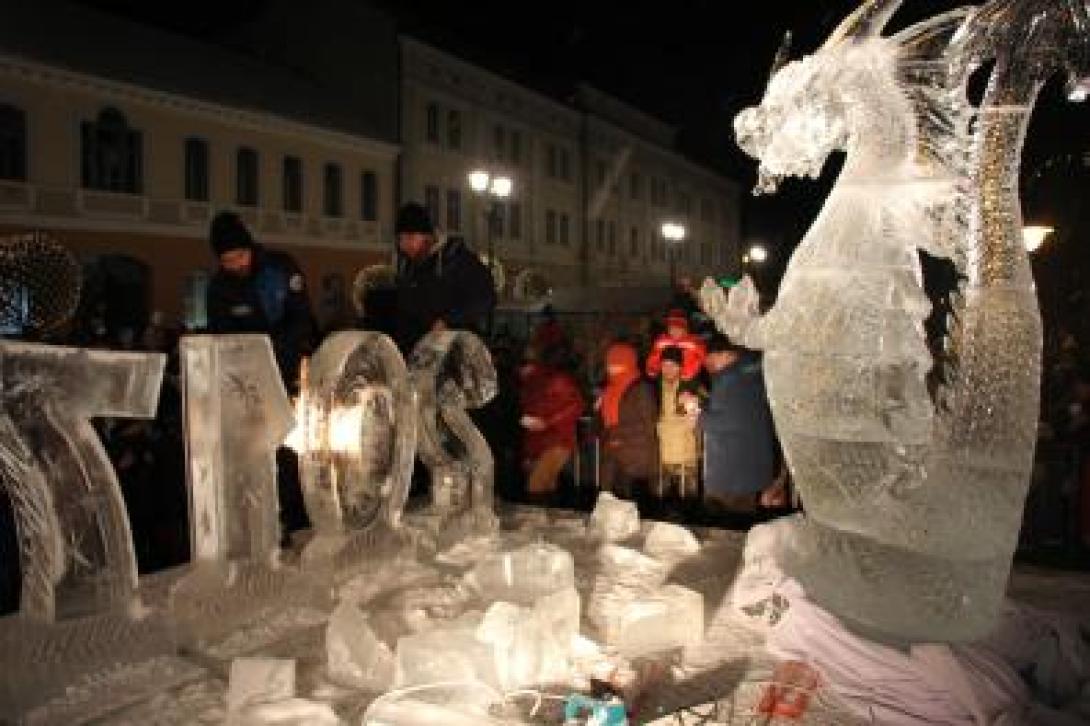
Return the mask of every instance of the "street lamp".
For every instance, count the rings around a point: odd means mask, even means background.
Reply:
[[[671,285],[673,285],[676,279],[676,252],[678,244],[686,237],[686,229],[684,225],[672,221],[662,222],[661,229],[661,236],[670,243],[670,275]]]
[[[1022,233],[1024,245],[1026,250],[1031,253],[1040,248],[1045,241],[1054,231],[1053,227],[1042,225],[1028,225],[1023,227]]]
[[[487,230],[488,264],[490,274],[494,281],[496,272],[494,234],[502,201],[511,195],[513,190],[513,180],[508,176],[500,174],[495,174],[483,169],[475,169],[469,173],[468,178],[471,189],[478,197],[491,199],[485,213]],[[488,322],[490,333],[492,326],[491,311]]]
[[[760,264],[766,261],[768,257],[768,252],[766,248],[759,244],[754,244],[749,249],[746,256],[751,263]]]

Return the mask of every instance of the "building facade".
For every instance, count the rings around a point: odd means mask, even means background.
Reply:
[[[203,288],[215,263],[207,241],[209,220],[218,210],[237,210],[260,242],[292,253],[307,274],[316,313],[327,323],[350,316],[348,295],[355,273],[369,264],[390,259],[389,241],[396,200],[394,181],[399,149],[394,140],[372,138],[322,119],[316,122],[285,114],[272,103],[249,107],[213,100],[220,96],[233,97],[229,82],[232,74],[242,83],[278,89],[282,96],[299,85],[273,68],[257,67],[243,56],[66,4],[57,5],[110,39],[132,39],[137,46],[117,58],[109,72],[76,58],[58,58],[48,40],[35,33],[40,14],[23,13],[23,34],[10,26],[0,38],[0,233],[46,229],[92,267],[100,258],[126,258],[147,272],[148,310],[197,328],[202,324]],[[142,65],[139,38],[147,45],[150,33],[165,65],[174,56],[211,59],[219,73],[207,88],[189,87],[178,93],[151,79],[129,80],[124,70]]]
[[[731,273],[739,266],[738,186],[674,152],[674,129],[597,90],[583,86],[563,103],[414,39],[398,35],[392,18],[353,0],[314,0],[303,13],[291,0],[272,0],[227,46],[212,45],[61,0],[4,1],[5,21],[0,27],[0,234],[45,229],[93,267],[122,261],[145,278],[141,305],[121,304],[121,313],[138,306],[196,328],[203,324],[203,290],[215,263],[207,243],[208,222],[218,210],[237,210],[260,242],[292,253],[307,274],[316,313],[326,325],[351,319],[351,288],[359,270],[393,259],[393,219],[400,202],[424,202],[445,232],[463,236],[482,254],[492,248],[503,273],[505,299],[524,299],[554,288],[642,285],[662,287],[675,277]],[[470,191],[468,173],[481,168],[513,178],[513,196],[496,205]],[[661,238],[664,221],[683,223],[689,235],[674,246]],[[303,43],[303,37],[328,37],[327,44]]]
[[[739,185],[684,158],[673,150],[674,129],[599,91],[581,85],[572,104],[561,103],[415,39],[401,37],[402,160],[400,182],[401,198],[424,202],[447,233],[462,235],[481,253],[492,247],[505,272],[507,294],[519,297],[516,282],[523,273],[537,272],[553,287],[635,285],[662,286],[674,278],[735,273],[740,265]],[[514,181],[513,195],[493,209],[493,200],[472,193],[467,175],[476,168],[507,175]],[[668,221],[685,225],[688,236],[678,244],[662,238],[661,225]],[[495,210],[490,239],[488,220]]]

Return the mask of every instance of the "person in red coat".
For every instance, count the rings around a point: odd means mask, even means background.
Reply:
[[[523,431],[523,467],[528,477],[527,490],[533,499],[555,493],[559,473],[568,462],[576,445],[577,423],[584,410],[584,400],[576,380],[564,369],[562,361],[566,356],[563,348],[551,348],[542,353],[539,360],[529,360],[520,371],[520,401],[522,415],[520,421]]]
[[[657,377],[661,371],[662,353],[668,348],[675,347],[681,350],[683,355],[681,375],[682,380],[691,381],[700,374],[706,355],[706,345],[700,337],[689,332],[687,319],[683,311],[674,309],[665,318],[666,332],[658,337],[654,342],[646,363],[647,374],[651,377]]]

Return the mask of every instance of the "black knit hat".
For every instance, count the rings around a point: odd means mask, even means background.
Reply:
[[[213,252],[218,256],[235,249],[248,248],[254,247],[254,241],[244,222],[234,212],[222,211],[215,216],[210,225],[209,239]]]
[[[409,233],[434,234],[434,226],[427,210],[424,206],[414,202],[409,202],[402,206],[398,213],[395,225],[395,235]]]
[[[670,346],[663,349],[661,357],[661,361],[664,362],[671,361],[679,365],[683,365],[684,355],[683,351],[680,347],[674,346]]]
[[[737,345],[724,334],[716,332],[709,337],[707,341],[706,348],[707,353],[728,352],[733,352],[742,350],[741,346]]]

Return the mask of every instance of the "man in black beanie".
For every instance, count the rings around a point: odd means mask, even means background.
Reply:
[[[463,329],[480,334],[484,332],[490,313],[496,302],[496,295],[490,271],[460,237],[445,237],[437,232],[426,209],[420,204],[409,202],[399,210],[395,226],[398,248],[397,283],[397,344],[407,356],[421,337],[432,330]]]
[[[306,288],[305,278],[295,261],[285,253],[268,250],[255,242],[245,224],[234,212],[224,211],[216,215],[210,226],[210,244],[217,258],[219,268],[210,283],[207,293],[208,326],[211,333],[263,333],[269,335],[285,385],[290,393],[297,390],[301,358],[311,352],[315,327]]]
[[[208,332],[221,334],[242,333],[263,333],[269,336],[285,387],[292,396],[298,392],[301,359],[312,352],[316,327],[310,306],[303,274],[292,257],[284,253],[265,249],[254,241],[244,222],[234,212],[224,211],[217,214],[210,226],[210,244],[220,267],[211,281],[207,293]],[[277,450],[277,482],[282,530],[286,542],[288,533],[310,526],[301,490],[297,455],[287,447]]]

